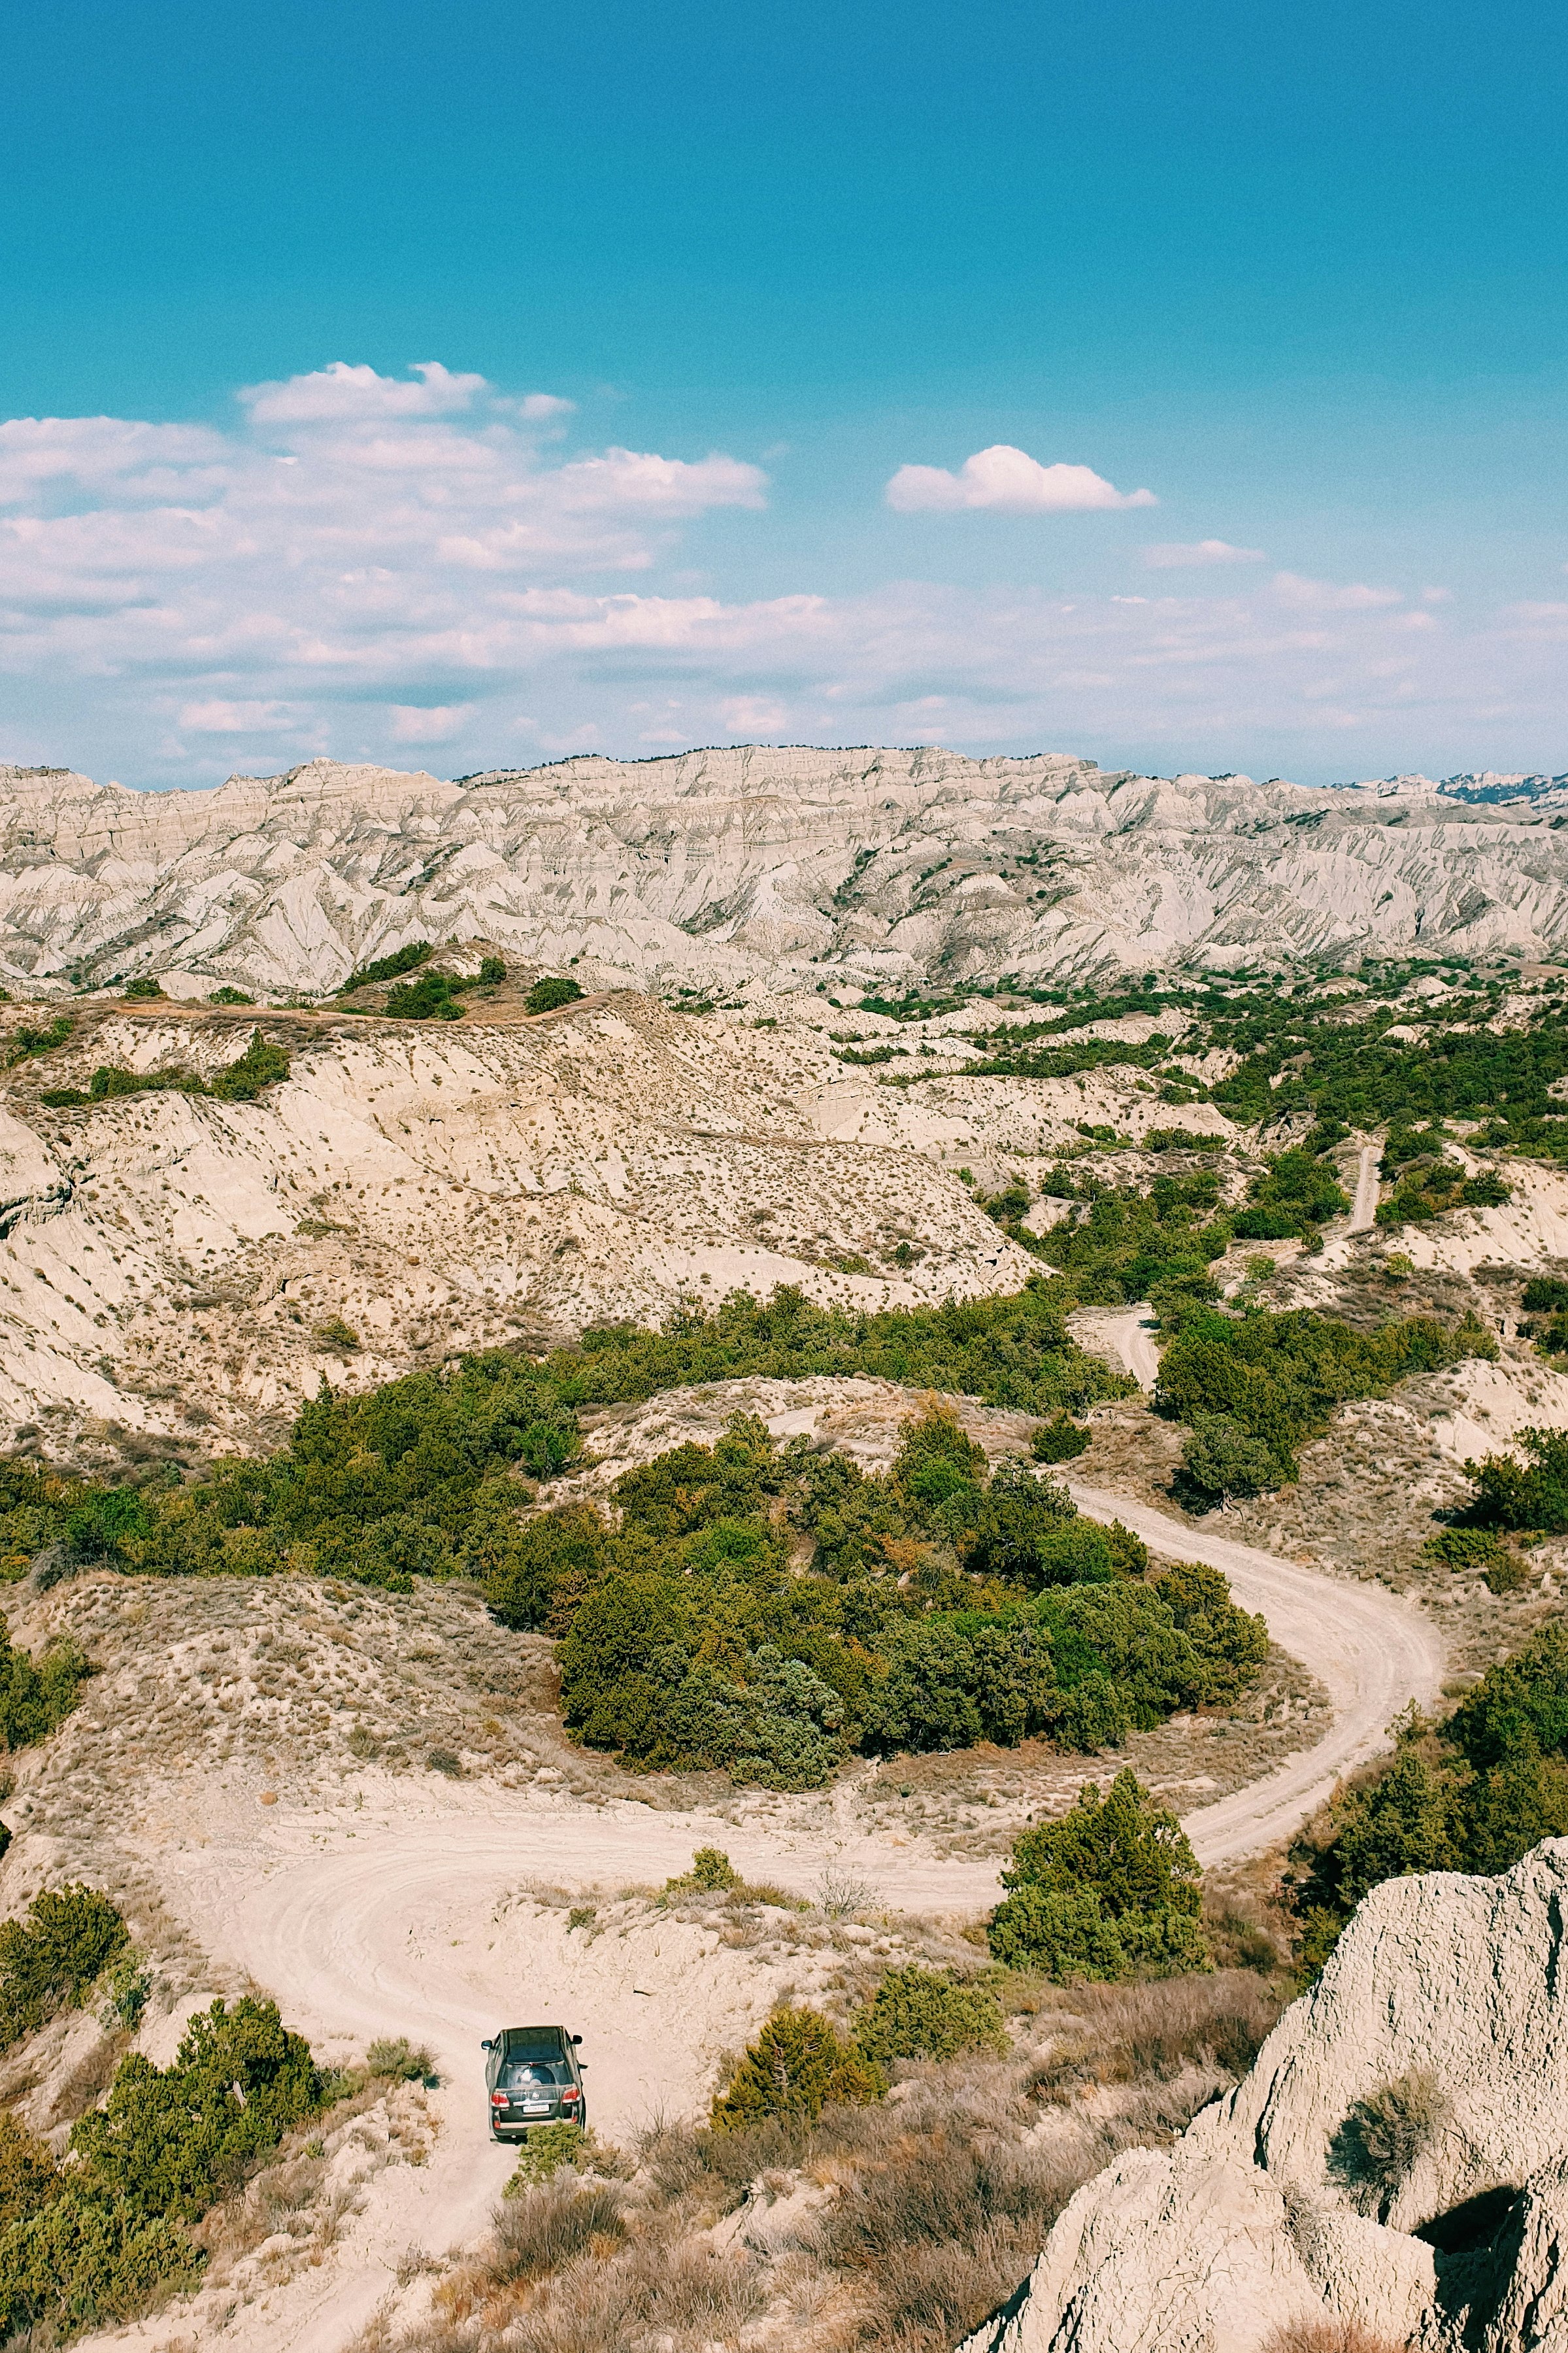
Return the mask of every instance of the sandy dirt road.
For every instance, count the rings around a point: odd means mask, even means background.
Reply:
[[[1205,1867],[1256,1852],[1288,1835],[1328,1797],[1338,1779],[1387,1746],[1387,1727],[1413,1698],[1426,1709],[1437,1697],[1444,1672],[1444,1651],[1437,1630],[1424,1612],[1374,1583],[1354,1584],[1166,1517],[1153,1509],[1068,1480],[1079,1508],[1100,1520],[1118,1517],[1162,1556],[1201,1560],[1225,1573],[1237,1604],[1265,1613],[1273,1640],[1311,1669],[1329,1690],[1335,1719],[1326,1738],[1289,1759],[1277,1772],[1185,1817],[1184,1826]]]
[[[1360,1147],[1356,1187],[1348,1227],[1350,1232],[1368,1230],[1374,1227],[1379,1191],[1378,1168],[1382,1150],[1377,1145],[1363,1145]]]
[[[691,2115],[704,2106],[715,2061],[745,2038],[779,1994],[784,1979],[704,1930],[658,1915],[589,1942],[560,1908],[528,1900],[530,1886],[556,1885],[584,1901],[629,1883],[656,1884],[686,1866],[697,1844],[721,1844],[745,1874],[810,1895],[826,1866],[861,1880],[885,1911],[972,1915],[997,1900],[996,1865],[859,1836],[847,1807],[835,1818],[780,1801],[768,1817],[742,1821],[658,1812],[630,1799],[594,1808],[557,1794],[387,1783],[382,1799],[353,1812],[278,1809],[262,1825],[222,1815],[160,1858],[166,1895],[214,1955],[244,1965],[329,2055],[346,2054],[378,2035],[405,2033],[431,2046],[443,2081],[431,2102],[441,2125],[427,2165],[382,2175],[329,2266],[274,2290],[220,2329],[197,2314],[193,2338],[248,2353],[342,2353],[389,2294],[402,2306],[427,2291],[395,2287],[396,2265],[411,2243],[440,2251],[475,2240],[513,2161],[484,2131],[481,2035],[523,2016],[561,2021],[584,2034],[594,2121],[611,2138],[627,2137],[658,2115]],[[1180,1523],[1116,1494],[1074,1484],[1080,1508],[1104,1520],[1119,1516],[1163,1556],[1202,1558],[1225,1571],[1240,1603],[1266,1612],[1273,1636],[1329,1687],[1336,1715],[1329,1736],[1268,1778],[1186,1818],[1205,1865],[1242,1856],[1288,1835],[1352,1767],[1384,1746],[1389,1723],[1411,1699],[1430,1703],[1444,1672],[1438,1635],[1416,1609],[1376,1585],[1358,1586]],[[97,2341],[151,2348],[182,2341],[177,2314]]]
[[[1146,1302],[1121,1310],[1099,1309],[1077,1311],[1068,1321],[1079,1344],[1096,1355],[1114,1361],[1133,1377],[1146,1393],[1153,1391],[1158,1374],[1159,1354],[1156,1343],[1153,1310]]]

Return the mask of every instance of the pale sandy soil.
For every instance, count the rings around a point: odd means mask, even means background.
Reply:
[[[434,2051],[443,2084],[426,2095],[431,2131],[422,2162],[382,2163],[335,2243],[252,2284],[247,2302],[213,2293],[89,2344],[235,2348],[235,2353],[337,2353],[386,2301],[405,2318],[421,2307],[428,2282],[396,2277],[411,2242],[437,2253],[477,2237],[512,2160],[484,2131],[479,2038],[500,2023],[554,2018],[584,2035],[595,2126],[612,2139],[705,2106],[720,2061],[785,1992],[837,2000],[863,1961],[921,1948],[931,1921],[971,1921],[998,1895],[996,1852],[959,1852],[863,1799],[873,1767],[853,1767],[831,1792],[798,1799],[715,1791],[710,1803],[648,1803],[623,1780],[572,1789],[552,1767],[524,1783],[390,1775],[375,1765],[296,1777],[293,1794],[263,1808],[265,1770],[180,1771],[184,1740],[147,1789],[130,1793],[118,1843],[221,1990],[247,1978],[266,1987],[327,2057],[349,2057],[376,2035],[405,2033]],[[1410,1604],[1179,1524],[1119,1496],[1083,1491],[1084,1509],[1123,1517],[1162,1554],[1213,1559],[1333,1697],[1328,1731],[1270,1774],[1186,1816],[1205,1864],[1244,1855],[1281,1837],[1316,1806],[1338,1776],[1374,1751],[1403,1704],[1433,1698],[1443,1670],[1437,1636]],[[709,1435],[743,1401],[784,1427],[830,1432],[869,1461],[887,1458],[911,1398],[879,1383],[725,1384],[605,1418],[596,1435],[609,1460],[584,1485],[683,1435]],[[677,1919],[622,1890],[662,1884],[704,1842],[722,1846],[747,1877],[820,1898],[826,1875],[847,1892],[854,1917],[763,1911],[738,1920]],[[963,1409],[996,1451],[1017,1442],[1028,1419]],[[41,1793],[37,1841],[63,1857],[69,1841],[46,1830]],[[574,1928],[566,1906],[595,1915]]]

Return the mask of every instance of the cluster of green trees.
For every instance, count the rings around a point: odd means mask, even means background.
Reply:
[[[195,2221],[332,2093],[303,2039],[284,2030],[275,2003],[247,1998],[193,2017],[172,2065],[163,2070],[135,2052],[121,2059],[104,2105],[74,2125],[63,2164],[8,2111],[0,2111],[0,2334],[48,2327],[49,2340],[138,2315],[156,2293],[195,2284],[201,2259],[184,2225]],[[0,2031],[9,2043],[64,2004],[80,2006],[130,1947],[124,1922],[108,1899],[80,1885],[36,1897],[24,1920],[0,1926]]]
[[[256,1028],[243,1053],[207,1082],[180,1067],[137,1073],[119,1065],[106,1064],[95,1069],[86,1091],[69,1088],[43,1091],[40,1100],[49,1108],[83,1108],[147,1092],[175,1092],[228,1101],[252,1101],[268,1086],[288,1078],[290,1065],[287,1052]]]
[[[1193,1488],[1210,1496],[1256,1493],[1296,1479],[1296,1446],[1325,1430],[1335,1408],[1348,1399],[1387,1395],[1400,1380],[1472,1356],[1496,1357],[1497,1338],[1469,1312],[1451,1329],[1426,1315],[1394,1321],[1368,1333],[1307,1309],[1278,1314],[1255,1306],[1229,1314],[1194,1300],[1183,1307],[1175,1334],[1162,1356],[1156,1398],[1159,1408],[1192,1429],[1184,1467]]]
[[[390,1018],[418,1020],[460,1018],[462,1012],[461,995],[477,987],[499,985],[507,977],[504,961],[495,955],[484,957],[477,975],[457,976],[422,971],[437,952],[433,943],[417,941],[354,970],[335,994],[341,998],[350,997],[367,987],[389,982],[395,983],[380,1008],[351,1009],[374,1011]],[[418,980],[405,985],[405,975],[420,972]]]
[[[586,1742],[647,1767],[716,1767],[767,1787],[819,1786],[849,1752],[944,1749],[1042,1736],[1082,1751],[1105,1747],[1184,1707],[1232,1700],[1267,1652],[1263,1621],[1236,1609],[1219,1575],[1194,1565],[1150,1577],[1146,1549],[1120,1525],[1108,1530],[1080,1517],[1065,1493],[1017,1463],[987,1476],[984,1457],[950,1416],[934,1410],[908,1426],[892,1471],[880,1476],[801,1440],[779,1448],[763,1424],[738,1417],[714,1447],[681,1446],[616,1482],[617,1528],[582,1504],[542,1514],[520,1525],[484,1589],[503,1622],[556,1632],[565,1720]]]
[[[355,994],[364,987],[399,979],[429,961],[436,952],[435,944],[425,941],[415,941],[380,959],[374,960],[353,971],[335,994],[341,997]]]
[[[1160,1285],[1213,1287],[1207,1269],[1228,1247],[1234,1228],[1219,1210],[1220,1184],[1212,1170],[1180,1176],[1156,1176],[1147,1191],[1114,1187],[1086,1176],[1061,1175],[1052,1180],[1066,1195],[1088,1203],[1088,1215],[1058,1224],[1037,1238],[1026,1234],[1019,1221],[1029,1207],[1027,1193],[1000,1195],[984,1204],[1011,1235],[1059,1271],[1076,1303],[1112,1303],[1146,1300]]]
[[[26,1060],[41,1056],[67,1043],[76,1026],[69,1017],[58,1016],[47,1024],[40,1026],[26,1023],[10,1032],[5,1041],[3,1067],[14,1067]]]
[[[1105,1794],[1088,1783],[1064,1816],[1032,1826],[1018,1837],[1002,1883],[1010,1891],[988,1922],[988,1941],[994,1958],[1013,1968],[1034,1968],[1058,1981],[1173,1975],[1212,1966],[1201,1922],[1201,1875],[1189,1842],[1173,1812],[1159,1804],[1129,1768],[1122,1770]]]
[[[20,1576],[41,1549],[62,1543],[73,1560],[160,1575],[316,1570],[405,1591],[416,1574],[489,1576],[512,1542],[519,1507],[529,1498],[516,1473],[546,1480],[570,1464],[580,1450],[578,1407],[645,1398],[664,1388],[747,1375],[870,1374],[1047,1414],[1128,1390],[1132,1385],[1078,1348],[1064,1330],[1061,1307],[1040,1281],[1018,1294],[867,1316],[813,1307],[797,1290],[780,1290],[766,1303],[736,1293],[710,1314],[679,1313],[658,1333],[622,1327],[596,1331],[540,1362],[500,1350],[467,1356],[444,1373],[416,1373],[355,1398],[323,1388],[300,1415],[288,1447],[272,1458],[227,1460],[189,1482],[136,1487],[69,1481],[25,1462],[0,1462],[0,1575]]]
[[[1412,1713],[1392,1760],[1335,1804],[1323,1829],[1297,1844],[1290,1883],[1305,1966],[1320,1968],[1362,1897],[1387,1879],[1424,1871],[1458,1869],[1492,1873],[1507,1869],[1543,1838],[1568,1835],[1568,1622],[1558,1617],[1543,1624],[1514,1656],[1492,1668],[1442,1725],[1435,1729]]]
[[[565,1005],[580,1000],[584,993],[579,984],[570,977],[551,976],[542,978],[528,990],[524,1002],[525,1010],[531,1016],[557,1009]]]

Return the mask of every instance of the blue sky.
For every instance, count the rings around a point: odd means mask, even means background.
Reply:
[[[460,771],[594,747],[631,755],[716,740],[945,742],[972,752],[1080,749],[1110,765],[1331,778],[1407,769],[1567,767],[1565,18],[1544,5],[939,6],[668,5],[195,5],[57,0],[0,26],[12,163],[0,205],[0,757],[68,763],[137,784],[200,784],[325,753]]]

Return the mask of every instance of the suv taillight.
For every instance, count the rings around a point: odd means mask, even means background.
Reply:
[[[565,2105],[576,2103],[581,2095],[576,2087],[564,2090],[561,2095],[561,2105]]]
[[[504,2092],[497,2090],[490,2094],[491,2106],[504,2106],[509,2105],[509,2095]]]

